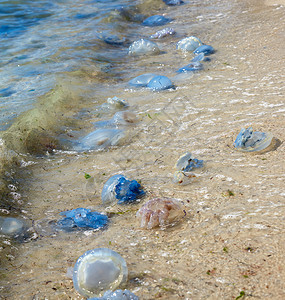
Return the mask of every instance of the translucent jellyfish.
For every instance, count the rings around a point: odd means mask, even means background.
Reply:
[[[74,288],[83,296],[87,297],[102,296],[107,291],[114,290],[126,282],[128,274],[127,266],[125,260],[116,252],[107,248],[97,248],[86,252],[78,258],[73,270],[73,278]]]
[[[172,19],[164,17],[165,16],[159,15],[153,15],[155,16],[151,16],[144,20],[142,23],[144,26],[148,26],[151,27],[164,25],[172,21]]]
[[[149,82],[155,77],[158,76],[158,75],[150,73],[146,73],[138,76],[134,78],[129,81],[129,84],[136,87],[146,87]]]
[[[180,171],[176,171],[173,176],[173,183],[181,185],[186,185],[192,182],[195,177],[197,176],[192,173]]]
[[[195,48],[194,54],[197,54],[204,53],[205,56],[209,55],[214,53],[215,51],[213,47],[208,45],[203,45],[199,46],[196,50]]]
[[[15,237],[23,234],[27,231],[28,227],[26,222],[24,221],[26,220],[10,217],[1,217],[0,215],[0,234],[3,234],[11,237]]]
[[[181,40],[177,43],[177,48],[178,50],[187,51],[193,51],[198,48],[198,47],[202,45],[202,44],[201,40],[196,37],[192,36],[188,37],[187,37]]]
[[[104,103],[101,105],[101,109],[104,110],[108,111],[109,110],[123,109],[128,107],[129,105],[126,101],[115,96],[116,97],[110,98],[108,98],[106,103]]]
[[[197,55],[190,61],[193,62],[197,62],[206,61],[210,61],[212,60],[208,57],[205,57],[205,54],[203,53],[201,53]]]
[[[71,210],[62,212],[59,214],[66,217],[62,219],[57,222],[57,228],[69,231],[72,230],[79,228],[83,228],[84,229],[88,228],[97,229],[102,228],[106,226],[108,222],[108,217],[105,215],[101,213],[97,212],[93,212],[89,209],[83,208],[79,208]]]
[[[79,141],[75,145],[74,149],[78,151],[97,150],[102,150],[107,148],[111,146],[115,146],[120,144],[122,142],[126,135],[124,130],[114,129],[109,129],[105,128],[107,129],[98,129],[90,133]]]
[[[159,54],[160,52],[160,50],[157,44],[149,40],[145,39],[141,39],[132,43],[129,48],[129,55],[142,55],[155,54]]]
[[[195,158],[193,158],[191,153],[187,152],[180,156],[179,159],[177,161],[175,166],[178,171],[181,171],[188,172],[195,168],[199,168],[203,167],[203,160],[199,160]]]
[[[274,136],[270,133],[266,133],[260,132],[259,131],[253,132],[253,131],[252,127],[247,128],[247,129],[243,128],[238,135],[234,143],[234,147],[239,150],[242,151],[247,152],[251,152],[260,151],[265,149],[271,144],[273,137]]]
[[[112,119],[104,121],[100,121],[93,123],[95,127],[116,127],[116,128],[124,126],[128,126],[136,124],[138,121],[136,114],[130,111],[122,111],[115,113],[115,114]]]
[[[150,229],[160,226],[160,227],[164,227],[174,225],[182,219],[185,215],[185,211],[181,202],[175,199],[165,198],[157,198],[150,200],[141,207],[138,211],[136,215],[140,220],[140,227]]]
[[[177,71],[175,72],[180,73],[195,72],[203,69],[203,64],[202,64],[199,62],[191,62],[191,63],[177,70]]]
[[[174,35],[176,33],[174,29],[172,28],[165,28],[163,29],[158,31],[154,34],[149,37],[152,39],[159,39],[163,38],[167,36]]]
[[[172,82],[168,77],[160,75],[158,75],[151,79],[149,83],[148,82],[147,87],[153,90],[154,91],[159,91],[167,89],[173,88],[174,86]]]
[[[163,0],[163,1],[166,5],[173,6],[180,5],[184,3],[182,0]]]
[[[134,202],[146,194],[142,189],[141,185],[135,180],[129,180],[122,175],[115,175],[108,179],[108,180],[105,184],[102,191],[101,197],[103,204],[113,203],[116,202],[119,204],[124,204]]]
[[[100,297],[90,298],[87,300],[139,300],[139,297],[134,294],[128,290],[126,288],[124,291],[120,289],[117,290],[113,292],[112,291],[108,291],[104,293],[103,297]]]

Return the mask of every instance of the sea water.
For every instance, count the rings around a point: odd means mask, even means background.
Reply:
[[[184,1],[183,5],[168,7],[162,0],[122,1],[1,1],[1,36],[0,80],[1,110],[1,215],[26,219],[32,225],[29,236],[24,242],[4,235],[0,236],[1,266],[1,294],[8,299],[60,299],[80,299],[66,273],[67,268],[73,266],[80,255],[88,250],[101,247],[111,248],[121,254],[127,261],[129,272],[128,288],[142,299],[182,299],[235,298],[246,288],[246,293],[276,299],[282,294],[282,280],[284,273],[278,266],[284,259],[284,239],[281,234],[284,230],[283,184],[284,180],[284,145],[261,156],[249,156],[234,150],[233,143],[241,128],[253,127],[255,131],[270,132],[280,141],[284,140],[283,57],[284,7],[279,5],[267,7],[257,1],[220,0],[198,1]],[[94,123],[111,119],[117,111],[102,109],[107,100],[116,96],[128,102],[128,110],[137,114],[139,122],[127,129],[128,137],[123,144],[105,150],[77,152],[75,145],[94,130]],[[135,213],[145,202],[156,197],[176,198],[186,206],[185,218],[175,227],[165,230],[146,231],[139,228]],[[100,197],[105,181],[115,174],[121,174],[139,181],[146,192],[146,197],[131,207],[102,207]],[[85,208],[108,214],[112,218],[105,231],[64,232],[52,230],[60,212],[79,207]],[[162,53],[156,55],[135,57],[128,55],[128,49],[131,43],[142,38],[148,38],[163,27],[144,27],[141,22],[148,17],[159,14],[173,20],[165,26],[175,29],[176,34],[156,41]],[[195,55],[176,51],[177,41],[189,36],[196,36],[205,44],[213,46],[216,51],[209,62],[203,62],[204,69],[193,74],[176,74],[178,69],[190,63]],[[175,162],[186,151],[205,161],[205,167],[188,186],[174,186],[172,182]],[[146,73],[168,76],[175,85],[174,89],[158,92],[143,88],[135,88],[127,85],[131,79]]]

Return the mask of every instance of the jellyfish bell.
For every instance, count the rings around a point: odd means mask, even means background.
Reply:
[[[141,228],[150,229],[157,227],[164,228],[168,226],[174,225],[180,221],[185,215],[185,211],[183,206],[181,202],[175,199],[167,198],[154,198],[145,203],[137,212],[136,217],[139,219]]]
[[[252,127],[250,127],[246,129],[242,128],[235,141],[233,145],[238,150],[244,152],[257,152],[262,151],[269,147],[272,142],[274,136],[270,133],[266,133],[257,131],[253,131]]]
[[[107,290],[114,290],[121,286],[126,282],[128,274],[127,266],[125,260],[116,252],[107,248],[97,248],[86,252],[78,258],[73,270],[73,281],[75,289],[84,297],[102,296]]]

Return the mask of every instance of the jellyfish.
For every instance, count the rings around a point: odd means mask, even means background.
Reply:
[[[118,204],[124,204],[133,202],[145,195],[145,193],[142,189],[141,185],[135,180],[128,180],[125,176],[117,174],[119,175],[115,175],[108,179],[103,188],[101,196],[102,201],[104,204],[113,203],[117,201]]]
[[[116,252],[107,248],[97,248],[86,252],[78,258],[73,270],[73,278],[74,288],[83,296],[87,297],[102,296],[107,291],[114,290],[126,282],[128,274],[127,266],[125,260]]]
[[[151,229],[157,227],[161,227],[163,228],[170,225],[174,225],[182,219],[185,215],[185,211],[181,202],[175,199],[165,198],[155,198],[150,200],[143,205],[138,211],[136,215],[140,220],[140,228]]]
[[[160,50],[157,44],[153,42],[146,39],[141,39],[134,42],[130,45],[128,54],[131,55],[140,55],[155,54],[159,54],[160,52]]]
[[[181,40],[177,43],[177,49],[180,50],[185,51],[183,52],[189,51],[193,51],[197,49],[198,47],[202,45],[202,43],[200,39],[196,37],[192,36],[188,37],[187,37]]]
[[[215,51],[213,47],[209,45],[203,45],[199,46],[199,47],[195,49],[194,54],[197,54],[204,53],[205,57],[206,56],[214,53]]]
[[[66,217],[61,219],[56,224],[58,229],[60,229],[68,231],[80,228],[86,229],[87,228],[97,229],[105,227],[108,222],[108,217],[105,215],[101,213],[94,211],[93,212],[89,209],[83,208],[78,208],[71,210],[62,212],[59,214]]]
[[[175,166],[178,171],[181,171],[188,172],[195,168],[202,168],[204,163],[203,160],[199,160],[195,158],[193,158],[191,153],[187,152],[180,156],[179,159],[177,161]]]
[[[265,149],[271,144],[273,137],[274,136],[270,133],[265,133],[257,131],[253,131],[252,127],[250,127],[246,129],[242,128],[236,139],[234,143],[234,147],[238,150],[245,152],[253,152],[260,151]]]
[[[163,29],[158,31],[149,37],[152,39],[159,39],[163,38],[167,36],[174,35],[176,33],[174,29],[172,28],[165,28]]]
[[[148,26],[151,27],[164,25],[172,21],[172,19],[165,17],[161,15],[153,15],[144,20],[142,23],[144,26]]]
[[[102,297],[89,298],[88,300],[139,300],[139,297],[134,294],[128,290],[126,288],[124,291],[120,289],[117,290],[113,292],[111,291],[106,291]]]
[[[112,119],[104,121],[100,121],[93,123],[95,127],[105,127],[103,128],[110,127],[115,127],[117,128],[121,126],[126,126],[133,125],[138,122],[138,120],[136,114],[130,111],[120,111],[115,113]]]
[[[25,234],[28,228],[28,226],[25,220],[12,217],[1,217],[0,215],[0,234],[3,234],[12,237],[17,237],[20,235]]]

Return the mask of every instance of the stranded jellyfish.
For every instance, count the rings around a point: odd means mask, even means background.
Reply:
[[[254,152],[263,150],[268,147],[271,143],[274,136],[270,133],[266,133],[260,132],[259,131],[253,132],[253,131],[252,127],[246,128],[248,129],[243,128],[238,135],[234,143],[234,147],[238,150],[245,152]]]
[[[181,40],[177,43],[177,49],[185,52],[189,51],[193,51],[197,49],[198,47],[202,45],[202,43],[200,39],[196,37],[192,36],[188,37],[187,37]]]
[[[118,204],[130,203],[135,201],[141,197],[145,195],[145,193],[142,189],[141,185],[135,180],[128,180],[125,176],[117,174],[111,177],[105,184],[102,191],[101,197],[103,204],[113,203],[117,201]]]
[[[165,198],[155,198],[150,200],[141,207],[138,211],[136,215],[140,220],[140,227],[150,229],[157,227],[164,227],[175,224],[181,220],[181,218],[185,216],[185,211],[183,206],[181,202],[175,199]]]
[[[74,267],[73,274],[73,281],[75,289],[82,295],[86,297],[102,296],[107,291],[114,290],[124,283],[126,282],[128,274],[127,266],[125,260],[116,252],[107,248],[97,248],[86,252],[80,257],[78,259]]]
[[[134,42],[130,45],[128,54],[131,55],[135,55],[133,56],[139,55],[158,54],[160,53],[160,50],[157,44],[153,42],[146,39],[141,39]]]
[[[134,294],[128,290],[127,289],[123,290],[119,289],[115,291],[114,292],[110,291],[105,292],[103,296],[104,297],[98,297],[90,298],[87,300],[139,300],[139,297]]]

